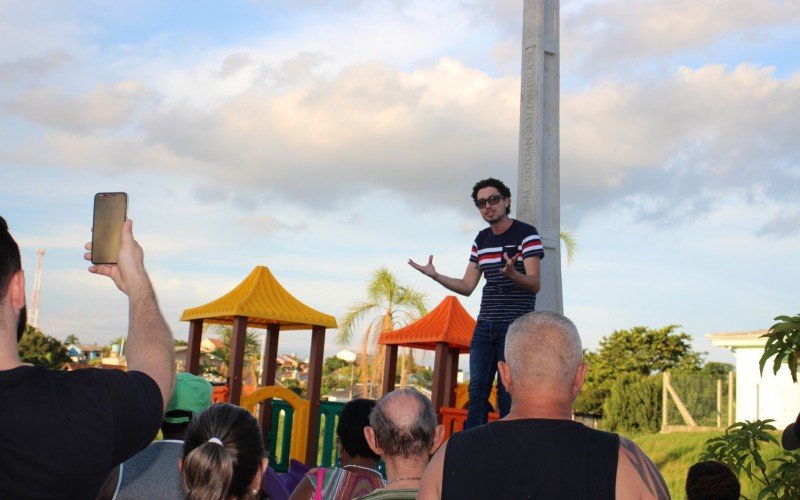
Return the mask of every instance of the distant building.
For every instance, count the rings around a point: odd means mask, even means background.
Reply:
[[[224,342],[215,338],[206,338],[201,341],[200,348],[200,366],[213,366],[218,369],[223,362],[219,359],[209,355],[216,350],[224,348]],[[186,344],[181,346],[175,346],[174,351],[177,371],[185,371],[187,353],[189,348]]]
[[[800,409],[800,384],[793,383],[786,360],[784,361],[778,373],[774,375],[772,369],[774,358],[770,359],[765,366],[762,375],[759,371],[759,361],[763,353],[767,338],[761,338],[769,330],[759,330],[755,331],[707,334],[707,336],[714,346],[731,349],[735,357],[736,380],[735,384],[736,404],[736,421],[775,419],[774,426],[780,429],[794,421]]]
[[[71,344],[66,348],[68,354],[74,363],[88,362],[102,357],[103,348],[97,345],[81,344]]]

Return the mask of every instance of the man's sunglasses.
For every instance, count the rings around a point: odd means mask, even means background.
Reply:
[[[475,202],[476,206],[480,209],[485,208],[486,204],[495,205],[499,203],[504,197],[500,195],[492,195],[485,199],[480,199]]]

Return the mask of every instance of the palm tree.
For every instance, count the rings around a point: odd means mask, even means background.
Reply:
[[[205,373],[225,379],[228,375],[228,363],[232,346],[233,330],[231,326],[214,325],[211,332],[216,334],[222,342],[222,346],[209,353],[209,356],[220,361],[220,365],[219,369],[212,366],[205,367]],[[244,382],[248,385],[257,385],[258,379],[256,370],[260,360],[260,353],[261,347],[258,338],[258,332],[253,330],[247,329],[245,337],[245,345],[243,374]]]
[[[360,359],[362,388],[368,387],[369,371],[367,356],[368,352],[376,340],[376,334],[393,330],[397,327],[407,324],[426,314],[425,295],[411,288],[401,285],[387,268],[382,267],[374,271],[367,288],[367,299],[351,307],[341,320],[337,341],[342,346],[349,345],[353,338],[356,325],[369,316],[375,314],[368,322],[361,342]],[[380,361],[383,357],[384,349],[380,348],[377,361],[373,366],[376,380],[380,380],[382,365]],[[405,362],[400,369],[404,370]]]

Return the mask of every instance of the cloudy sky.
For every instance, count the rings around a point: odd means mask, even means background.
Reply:
[[[107,280],[87,273],[81,247],[90,237],[93,194],[100,191],[127,191],[130,214],[166,315],[178,339],[187,337],[188,325],[179,321],[182,310],[208,302],[234,287],[256,265],[268,265],[285,287],[308,305],[338,317],[362,298],[372,270],[385,265],[402,281],[427,293],[432,308],[446,291],[406,265],[408,257],[423,260],[432,253],[441,273],[461,276],[476,232],[484,226],[468,195],[475,180],[490,176],[505,179],[516,193],[522,1],[501,0],[283,1],[111,1],[59,2],[0,0],[0,210],[21,245],[31,293],[37,248],[45,248],[39,327],[59,339],[75,332],[84,341],[103,342],[126,333],[126,301]],[[601,0],[561,2],[561,129],[562,227],[574,233],[580,248],[573,265],[563,266],[564,311],[577,322],[588,348],[619,327],[680,325],[712,359],[733,360],[705,339],[708,333],[766,328],[777,314],[796,314],[800,271],[800,3],[786,0]],[[282,336],[280,351],[307,353],[310,334],[292,331]],[[461,302],[476,315],[480,293]],[[340,348],[330,339],[327,356]]]

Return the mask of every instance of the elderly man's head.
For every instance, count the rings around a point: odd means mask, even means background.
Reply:
[[[440,444],[443,434],[443,427],[437,424],[437,418],[431,401],[417,390],[410,388],[396,390],[383,396],[377,403],[370,414],[370,426],[365,428],[365,434],[372,449],[386,460],[390,458],[415,459],[424,458],[425,462]]]
[[[535,392],[545,391],[554,394],[561,394],[571,403],[576,396],[585,375],[581,340],[576,327],[569,319],[559,313],[543,311],[529,313],[519,318],[510,325],[505,342],[505,364],[499,369],[508,373],[515,389],[512,393],[514,398]]]

